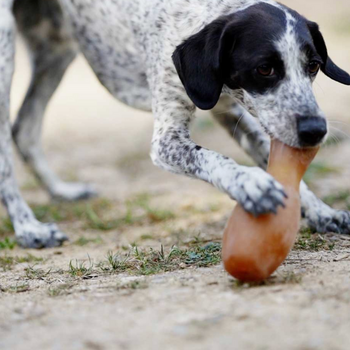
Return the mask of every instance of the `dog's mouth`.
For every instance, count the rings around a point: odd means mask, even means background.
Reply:
[[[270,130],[266,125],[265,126],[261,120],[260,124],[263,130],[270,138],[272,140],[276,139],[277,140],[290,147],[295,148],[301,150],[306,149],[304,150],[310,149],[319,148],[324,141],[326,140],[326,136],[320,143],[313,145],[304,145],[299,142],[298,143],[298,139],[297,135],[293,141],[293,139],[289,139],[287,140],[282,137],[279,135],[277,135]]]
[[[287,142],[281,138],[277,136],[271,131],[270,131],[268,127],[264,125],[262,121],[260,121],[260,124],[264,131],[270,138],[272,140],[276,139],[277,140],[290,147],[297,148],[299,148],[295,146],[297,145],[292,145],[288,142]]]

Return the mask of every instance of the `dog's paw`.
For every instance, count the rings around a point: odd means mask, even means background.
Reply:
[[[343,234],[350,234],[350,213],[349,211],[335,210],[332,221],[330,228],[334,227],[333,228],[339,230],[335,232],[337,232]]]
[[[284,203],[287,196],[281,184],[280,184],[270,175],[261,169],[259,168],[245,168],[244,171],[240,172],[236,178],[235,190],[234,197],[248,213],[249,212],[255,216],[271,213],[276,213],[279,206],[284,207]]]
[[[50,191],[51,195],[54,200],[59,201],[76,201],[83,200],[95,197],[99,194],[97,192],[90,184],[78,183],[74,183],[58,182]]]
[[[24,223],[15,225],[16,238],[19,245],[25,248],[32,248],[36,249],[56,247],[61,246],[63,242],[68,240],[68,238],[65,234],[61,232],[55,224],[45,224],[33,219],[34,220]]]
[[[315,232],[322,233],[328,233],[330,232],[342,234],[350,234],[350,212],[346,211],[333,209],[321,201],[319,199],[318,203],[313,206],[308,208],[307,211],[302,212],[303,217],[305,220],[307,227],[311,230]]]

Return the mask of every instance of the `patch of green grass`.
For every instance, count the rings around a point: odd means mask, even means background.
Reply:
[[[31,254],[27,254],[26,256],[18,257],[16,257],[14,258],[17,263],[28,263],[33,262],[35,263],[42,262],[45,260],[41,257],[37,257]]]
[[[198,267],[208,267],[220,263],[221,259],[221,244],[212,242],[205,245],[193,245],[188,248],[179,248],[175,246],[166,251],[162,245],[158,251],[152,248],[144,249],[134,246],[126,252],[121,252],[115,253],[108,251],[106,260],[94,265],[89,256],[88,261],[76,260],[71,260],[69,264],[69,269],[65,272],[72,276],[87,279],[93,275],[97,275],[103,273],[111,274],[116,273],[126,273],[130,275],[142,275],[144,276],[173,271],[193,266]],[[36,278],[43,278],[46,276],[44,271],[37,270],[28,268],[29,277]]]
[[[4,238],[6,239],[0,241],[0,250],[6,250],[4,249],[13,250],[16,245],[17,245],[16,241],[11,239],[8,237]]]
[[[304,177],[304,181],[308,184],[313,183],[311,182],[315,179],[324,177],[330,174],[338,173],[340,169],[333,167],[332,167],[323,162],[319,161],[314,161],[316,162],[311,163]]]
[[[15,263],[15,261],[14,257],[10,257],[5,255],[6,256],[0,256],[0,268],[1,268],[5,271],[6,271],[12,268],[12,267]]]
[[[335,245],[334,243],[328,241],[320,235],[318,234],[313,234],[310,230],[306,229],[301,231],[298,237],[294,247],[295,250],[317,251],[322,250],[333,250]]]
[[[88,258],[88,262],[84,261],[75,260],[74,264],[72,260],[71,260],[69,264],[69,268],[68,272],[72,277],[87,278],[92,274],[94,265],[89,256]]]
[[[7,270],[11,269],[13,265],[21,263],[33,263],[42,262],[44,258],[39,257],[35,257],[35,256],[31,254],[27,254],[26,256],[17,257],[10,256],[4,255],[6,256],[0,256],[0,266],[3,270]]]
[[[43,271],[45,270],[38,268],[37,270],[34,265],[29,267],[25,269],[26,274],[26,278],[32,280],[44,280],[45,277],[49,276],[50,272],[51,274],[51,269],[47,270],[49,271]]]
[[[32,206],[32,209],[34,214],[39,221],[50,222],[54,221],[56,222],[67,221],[68,216],[72,215],[65,205],[57,204],[58,205],[48,204],[44,204],[42,205],[38,205]]]
[[[91,207],[86,211],[86,228],[104,231],[108,231],[119,228],[126,225],[142,224],[146,221],[150,221],[152,223],[156,223],[166,221],[175,217],[175,215],[172,211],[154,208],[150,205],[150,196],[147,194],[141,194],[126,202],[126,213],[121,217],[112,220],[108,219],[104,219],[102,214],[98,212]]]
[[[140,194],[125,203],[126,210],[125,214],[112,220],[107,217],[113,207],[112,203],[106,199],[96,199],[88,202],[72,203],[63,203],[35,205],[31,206],[36,217],[39,221],[46,222],[63,222],[82,221],[82,226],[86,229],[92,229],[102,231],[108,231],[129,225],[140,225],[146,222],[157,223],[169,220],[176,216],[172,211],[164,209],[156,208],[150,205],[151,197],[147,194]],[[13,233],[13,227],[9,218],[3,218],[0,222],[0,237],[6,237]],[[5,241],[4,246],[9,247],[10,241]],[[88,243],[82,241],[77,243],[83,245]],[[0,244],[0,249],[4,247]]]
[[[127,222],[128,213],[125,218],[110,220],[103,219],[101,215],[91,207],[89,207],[86,212],[86,219],[85,228],[88,228],[101,231],[109,231],[115,229],[119,227],[123,224]]]
[[[196,247],[188,249],[185,252],[187,256],[185,263],[188,265],[195,265],[199,267],[206,267],[210,266],[215,265],[221,262],[221,244],[213,242],[211,242],[202,247]]]
[[[80,238],[75,241],[74,244],[79,246],[83,246],[87,245],[91,243],[99,245],[104,243],[103,239],[101,237],[93,238],[80,237]]]
[[[77,220],[86,219],[91,211],[95,212],[99,214],[111,207],[111,202],[106,199],[98,199],[87,202],[73,203],[62,203],[39,205],[35,205],[31,207],[36,217],[39,221],[48,222],[55,222],[72,221]]]
[[[127,270],[128,268],[129,255],[126,255],[123,257],[118,254],[114,254],[110,250],[107,254],[107,265],[106,269],[105,266],[101,265],[102,270],[106,271],[110,271],[110,270],[114,271],[123,272]]]
[[[175,246],[170,249],[167,253],[162,245],[160,250],[148,249],[141,250],[136,246],[126,254],[114,254],[110,251],[107,256],[107,260],[99,265],[99,268],[104,272],[120,273],[125,272],[138,275],[150,275],[172,271],[186,267],[192,266],[201,267],[206,267],[218,264],[221,260],[221,244],[212,242],[202,246],[195,246],[184,249],[179,248]]]

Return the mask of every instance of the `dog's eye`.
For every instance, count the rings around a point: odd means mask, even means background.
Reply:
[[[312,75],[316,75],[318,72],[320,68],[320,64],[318,62],[314,61],[310,62],[309,65],[308,70],[309,68],[309,73]]]
[[[266,76],[270,76],[274,75],[275,71],[273,67],[268,65],[262,65],[258,67],[257,70],[259,74],[266,77]]]

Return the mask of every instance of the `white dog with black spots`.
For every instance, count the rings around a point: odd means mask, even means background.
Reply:
[[[277,208],[284,205],[285,195],[283,187],[264,171],[268,160],[270,136],[290,146],[299,148],[319,146],[325,139],[328,129],[326,118],[318,106],[312,90],[312,83],[320,70],[330,78],[350,86],[350,76],[334,64],[329,57],[325,43],[316,23],[309,21],[291,9],[270,0],[13,0],[0,0],[0,196],[12,220],[18,242],[24,247],[36,248],[58,246],[68,238],[53,224],[43,224],[38,222],[22,197],[15,180],[11,151],[11,129],[9,119],[9,95],[14,65],[15,32],[17,28],[26,41],[32,58],[33,72],[31,84],[12,130],[12,135],[21,155],[52,196],[61,200],[78,200],[96,195],[93,188],[85,184],[64,182],[49,168],[40,145],[40,137],[45,108],[79,49],[83,53],[101,83],[119,100],[136,108],[152,111],[155,119],[151,156],[154,164],[169,171],[200,179],[210,183],[237,201],[248,211],[257,216],[266,213],[276,212]],[[191,138],[189,129],[197,107],[212,111],[213,116],[225,127],[243,148],[257,163],[258,167],[241,166],[231,159],[195,144]],[[320,200],[302,183],[300,189],[303,216],[311,229],[324,232],[350,233],[350,212],[334,210]]]

